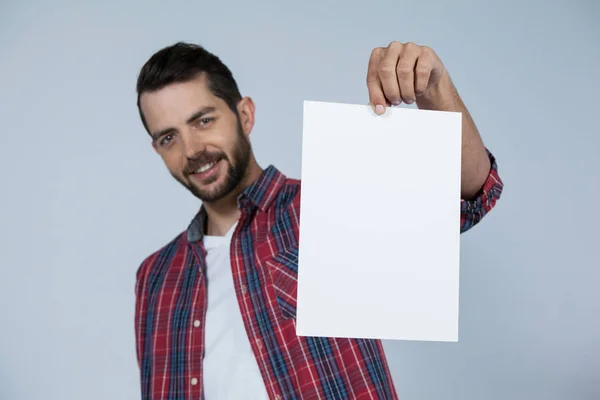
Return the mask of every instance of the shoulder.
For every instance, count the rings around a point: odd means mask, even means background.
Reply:
[[[157,271],[162,270],[172,262],[174,255],[181,251],[181,249],[187,244],[186,235],[186,231],[179,234],[169,242],[142,260],[136,274],[136,278],[138,282],[145,280],[151,275]]]
[[[288,178],[286,177],[284,182],[281,188],[278,193],[276,198],[277,208],[299,207],[300,203],[301,185],[301,179]]]

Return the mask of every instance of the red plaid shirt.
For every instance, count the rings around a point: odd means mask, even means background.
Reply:
[[[298,241],[300,202],[300,181],[287,178],[270,165],[255,182],[244,190],[238,200],[241,216],[231,242],[231,263],[235,288],[246,330],[269,396],[274,399],[398,399],[381,342],[377,340],[310,337],[297,337],[295,331]],[[204,324],[207,304],[205,274],[206,262],[201,232],[206,214],[202,207],[189,227],[167,245],[144,260],[137,274],[135,323],[137,355],[140,369],[142,399],[203,399]],[[502,183],[498,175],[495,161],[491,153],[492,168],[481,195],[474,200],[461,202],[461,233],[479,222],[495,204],[502,191]]]

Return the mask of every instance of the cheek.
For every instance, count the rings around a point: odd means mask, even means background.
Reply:
[[[227,142],[226,152],[228,156],[232,159],[236,159],[235,158],[240,156],[240,151],[245,147],[244,138],[236,135],[236,136]]]
[[[177,151],[171,150],[173,151],[163,152],[161,156],[165,165],[171,174],[178,176],[183,176],[183,172],[185,165],[181,160],[185,159],[178,155]]]

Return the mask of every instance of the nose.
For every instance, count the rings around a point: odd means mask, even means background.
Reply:
[[[182,132],[181,137],[182,142],[184,151],[184,154],[187,159],[193,159],[199,154],[206,150],[206,144],[201,141],[196,135],[196,137],[188,132]]]

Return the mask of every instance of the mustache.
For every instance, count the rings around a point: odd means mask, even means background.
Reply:
[[[217,162],[223,159],[227,160],[227,156],[221,152],[205,152],[188,161],[183,171],[185,175],[189,175],[194,173],[201,166],[208,163]]]

